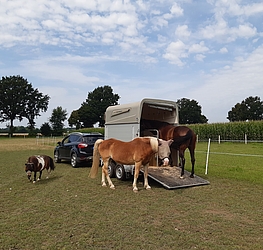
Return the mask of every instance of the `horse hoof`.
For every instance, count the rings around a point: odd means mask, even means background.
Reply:
[[[194,175],[190,175],[190,178],[194,178]]]
[[[180,179],[184,179],[184,176],[180,176]]]
[[[102,187],[106,187],[108,186],[104,183],[103,185],[102,183]]]
[[[33,181],[33,183],[36,183],[36,181]]]
[[[138,193],[138,188],[136,187],[137,188],[133,188],[133,192]]]
[[[151,188],[152,187],[148,186],[147,185],[146,190],[151,190]]]
[[[115,186],[114,185],[109,187],[112,189],[115,190]]]
[[[46,179],[50,179],[49,178],[47,175]]]

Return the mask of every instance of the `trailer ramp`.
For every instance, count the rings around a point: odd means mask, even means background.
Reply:
[[[190,187],[211,184],[206,180],[196,175],[195,176],[194,178],[190,178],[190,172],[189,172],[185,170],[184,178],[182,179],[180,178],[181,168],[177,167],[161,167],[149,166],[148,171],[148,177],[154,180],[162,185],[166,188],[169,189],[174,189]],[[140,171],[143,172],[143,169]]]

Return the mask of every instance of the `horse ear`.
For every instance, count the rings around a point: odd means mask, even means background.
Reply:
[[[161,139],[157,139],[158,143],[158,146],[161,146],[162,144],[162,140]]]
[[[175,140],[170,139],[168,142],[169,147],[174,141]]]

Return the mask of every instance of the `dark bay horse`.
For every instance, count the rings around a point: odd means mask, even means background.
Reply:
[[[109,176],[108,172],[108,168],[109,160],[111,159],[121,164],[130,165],[135,165],[134,179],[133,184],[133,191],[136,192],[138,191],[137,185],[137,181],[141,165],[144,166],[144,186],[147,190],[151,188],[148,183],[148,169],[149,163],[153,156],[158,152],[158,156],[162,159],[170,157],[170,146],[173,141],[171,140],[167,141],[159,139],[152,137],[138,137],[129,142],[124,142],[119,140],[113,139],[109,139],[105,140],[99,139],[95,142],[93,154],[93,160],[92,167],[90,171],[90,177],[94,179],[97,174],[100,161],[100,156],[103,160],[102,173],[102,186],[106,186],[105,175],[111,189],[115,188]]]
[[[30,156],[25,164],[25,170],[27,174],[29,180],[31,181],[31,176],[33,171],[34,172],[34,176],[33,183],[37,182],[36,181],[36,176],[37,172],[40,172],[38,179],[39,180],[40,180],[42,175],[42,171],[45,169],[47,169],[48,174],[53,170],[55,169],[54,161],[53,160],[50,156],[44,155],[33,155],[35,156]],[[47,177],[48,179],[48,176]]]
[[[175,126],[165,122],[155,121],[146,120],[142,120],[142,129],[149,129],[156,128],[159,132],[159,138],[166,140],[172,139],[173,143],[171,144],[171,148],[179,151],[180,164],[181,168],[181,177],[182,179],[184,174],[185,160],[184,153],[187,148],[189,149],[191,159],[192,167],[192,168],[190,176],[192,179],[194,176],[195,154],[196,139],[196,135],[193,130],[192,130],[186,126]]]

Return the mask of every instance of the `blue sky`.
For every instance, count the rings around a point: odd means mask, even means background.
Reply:
[[[120,97],[119,104],[136,102],[144,98],[156,98],[174,100],[185,98],[196,100],[202,108],[202,113],[208,118],[209,123],[226,122],[228,113],[235,104],[250,96],[259,96],[263,101],[263,2],[259,0],[197,0],[181,0],[177,1],[163,0],[132,1],[126,0],[38,0],[34,1],[18,0],[1,0],[0,17],[0,76],[20,75],[27,79],[39,91],[51,97],[48,110],[36,119],[37,127],[48,121],[53,109],[60,106],[68,111],[68,118],[72,111],[78,109],[83,101],[87,99],[87,94],[99,86],[109,85]],[[16,126],[28,124],[25,119],[22,123],[15,121]],[[7,123],[2,123],[0,127],[5,127]]]

